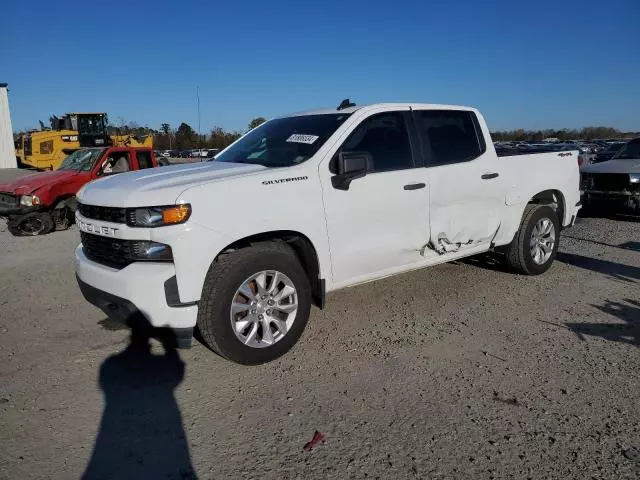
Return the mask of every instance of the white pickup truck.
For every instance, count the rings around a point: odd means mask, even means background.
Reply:
[[[323,308],[326,292],[493,250],[502,252],[507,263],[522,274],[543,274],[555,259],[561,228],[572,225],[580,208],[578,152],[559,152],[497,157],[484,118],[474,108],[426,104],[381,104],[359,107],[345,101],[338,108],[287,115],[262,124],[219,153],[213,162],[126,173],[92,182],[78,193],[77,221],[82,241],[75,251],[77,278],[84,297],[112,318],[128,322],[137,316],[154,326],[171,328],[179,346],[189,347],[196,324],[206,344],[227,359],[247,365],[271,361],[288,351],[301,336],[309,317],[311,304]]]

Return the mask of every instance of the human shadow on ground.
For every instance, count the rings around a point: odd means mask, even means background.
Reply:
[[[558,253],[556,259],[561,262],[574,266],[600,273],[608,275],[612,277],[623,281],[632,283],[636,280],[640,279],[640,267],[633,266],[609,261],[591,257],[586,257],[581,255],[569,253]]]
[[[585,335],[596,336],[609,340],[628,344],[640,347],[640,302],[636,300],[626,299],[624,303],[607,300],[603,306],[593,305],[601,311],[616,317],[626,323],[570,323],[566,326],[582,340],[585,340]]]
[[[154,329],[144,319],[136,318],[132,324],[130,344],[123,351],[108,358],[100,365],[99,384],[105,396],[106,404],[90,461],[82,477],[87,480],[100,479],[197,479],[191,461],[189,448],[180,413],[173,391],[183,381],[185,367],[176,350],[176,339],[170,329]],[[164,349],[164,355],[151,354],[150,338],[159,339]]]

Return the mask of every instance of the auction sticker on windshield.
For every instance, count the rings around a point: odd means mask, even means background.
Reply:
[[[313,135],[295,134],[293,134],[285,141],[294,143],[313,144],[319,137],[320,136]]]

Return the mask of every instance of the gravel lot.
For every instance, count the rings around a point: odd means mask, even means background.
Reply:
[[[75,283],[71,257],[79,236],[76,229],[35,238],[13,238],[0,224],[0,477],[10,479],[73,479],[87,471],[87,478],[165,478],[161,473],[171,466],[177,478],[448,478],[620,479],[640,477],[640,221],[629,217],[612,220],[587,218],[565,233],[558,262],[541,277],[521,277],[501,270],[486,259],[442,265],[330,294],[326,311],[315,310],[301,341],[285,358],[261,367],[244,367],[222,360],[199,344],[190,350],[166,353],[154,342],[151,354],[127,351],[128,334],[83,300]],[[318,429],[327,441],[308,452],[302,449]]]

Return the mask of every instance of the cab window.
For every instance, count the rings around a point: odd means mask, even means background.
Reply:
[[[101,169],[102,175],[111,175],[125,172],[131,170],[129,152],[112,152],[104,163]]]
[[[472,160],[480,156],[486,149],[476,116],[472,111],[444,110],[420,110],[415,112],[416,123],[422,142],[425,157],[428,163],[436,165],[458,163]]]
[[[365,120],[358,126],[344,143],[341,149],[342,152],[366,152],[371,155],[373,164],[371,173],[406,169],[414,167],[408,133],[402,112],[389,112],[373,115]]]
[[[151,153],[148,151],[138,151],[137,153],[136,151],[136,156],[138,163],[138,167],[139,169],[143,169],[152,168],[153,166],[151,159]]]

